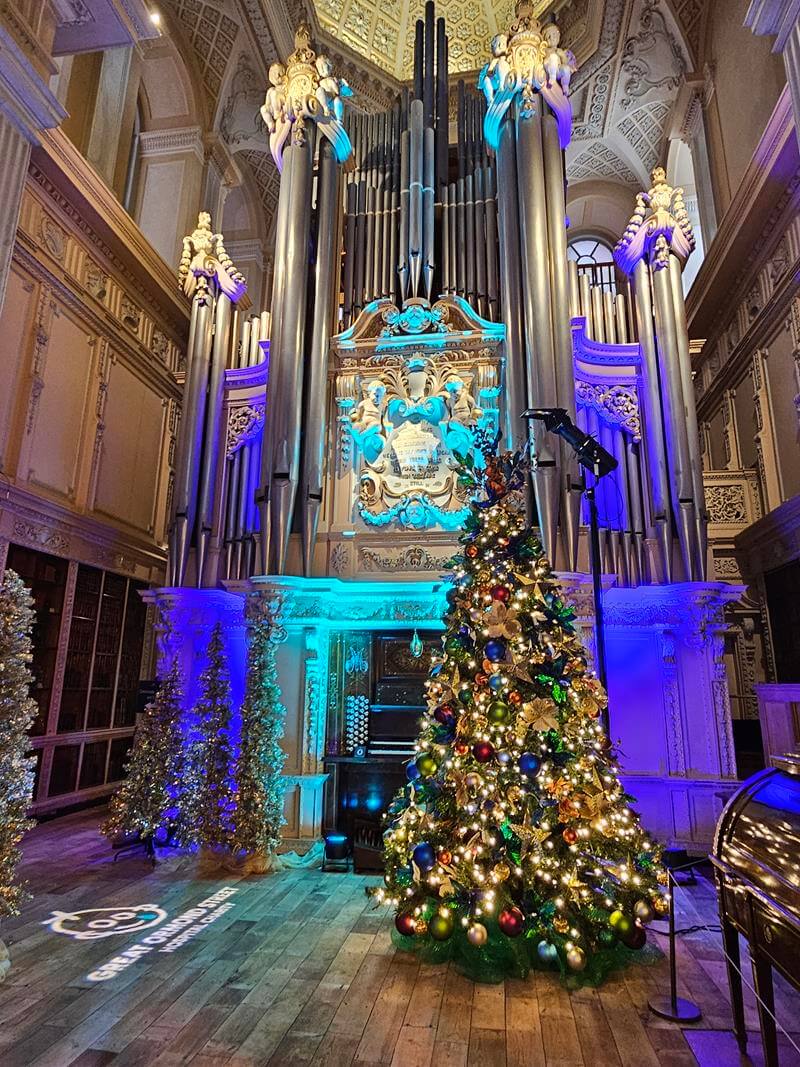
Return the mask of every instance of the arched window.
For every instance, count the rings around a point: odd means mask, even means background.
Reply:
[[[615,267],[612,250],[609,245],[600,238],[589,236],[575,237],[568,244],[568,258],[576,262],[579,275],[588,274],[591,285],[598,286],[612,293],[616,294],[616,282]]]

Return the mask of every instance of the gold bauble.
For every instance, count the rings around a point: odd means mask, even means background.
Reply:
[[[428,929],[428,925],[425,919],[420,917],[416,920],[415,927],[415,934],[418,936],[423,936],[427,933]]]
[[[659,914],[667,914],[669,910],[669,902],[666,896],[656,896],[652,901],[654,910]]]
[[[486,944],[488,937],[488,932],[485,926],[480,923],[475,923],[467,930],[467,939],[474,947],[481,947]]]
[[[498,880],[498,881],[503,882],[509,878],[511,872],[509,867],[505,862],[501,862],[496,864],[493,870],[493,873]]]
[[[483,783],[483,781],[480,775],[474,772],[470,772],[465,776],[464,781],[465,785],[470,789],[475,790],[479,789]]]
[[[565,934],[569,929],[569,921],[560,916],[556,916],[553,920],[554,929],[560,934]]]
[[[570,969],[575,972],[579,972],[585,969],[587,961],[585,952],[580,948],[576,946],[568,950],[566,956],[567,963]]]

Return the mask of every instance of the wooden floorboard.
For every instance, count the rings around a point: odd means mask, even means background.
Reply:
[[[3,923],[2,936],[10,946],[13,968],[0,990],[0,1066],[5,1067],[247,1067],[305,1065],[317,1067],[642,1067],[723,1067],[760,1062],[756,1032],[750,1038],[752,1061],[740,1060],[732,1038],[725,963],[718,933],[714,889],[705,879],[676,893],[679,926],[705,925],[678,939],[679,992],[700,1004],[703,1020],[683,1029],[648,1012],[648,1000],[668,992],[667,958],[612,974],[603,986],[568,992],[555,975],[541,973],[495,985],[475,985],[449,965],[433,966],[394,949],[390,915],[372,908],[363,891],[372,880],[353,875],[296,870],[245,880],[231,874],[198,878],[193,857],[170,855],[154,869],[141,858],[114,859],[97,829],[98,812],[76,814],[38,826],[24,841],[22,873],[32,892],[19,917]],[[83,941],[54,932],[45,922],[53,912],[158,905],[168,911],[168,922],[225,887],[235,887],[230,909],[172,953],[154,950],[107,982],[90,981],[89,972],[144,938],[150,931]],[[800,998],[776,978],[777,1017],[791,1029],[800,1029]],[[747,1028],[757,1032],[757,1011],[752,991],[745,989]],[[781,1039],[782,1067],[800,1066],[789,1041]],[[665,948],[666,938],[654,930],[650,942]],[[746,951],[742,952],[744,975],[751,981]]]

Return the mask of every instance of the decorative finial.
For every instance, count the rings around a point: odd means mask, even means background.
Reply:
[[[200,212],[196,229],[183,239],[181,260],[178,271],[178,283],[188,298],[204,302],[208,297],[211,284],[215,285],[235,303],[246,291],[245,278],[235,267],[225,249],[222,233],[212,233],[211,216],[208,212]]]
[[[291,134],[293,144],[302,145],[305,141],[306,122],[311,119],[331,143],[338,161],[344,164],[352,154],[352,146],[343,125],[343,100],[353,94],[347,82],[334,76],[332,63],[326,55],[316,53],[311,44],[311,32],[308,23],[301,22],[295,34],[295,50],[285,63],[273,63],[269,69],[270,86],[260,112],[268,132],[270,149],[277,166],[281,170],[284,150]]]
[[[534,93],[540,93],[557,118],[561,147],[566,148],[571,136],[572,111],[569,99],[570,81],[577,68],[574,54],[560,46],[560,30],[553,21],[542,27],[529,0],[519,0],[515,7],[515,16],[506,34],[498,34],[491,41],[492,57],[479,73],[478,85],[487,99],[487,112],[484,123],[484,134],[488,142],[497,150],[502,120],[512,101],[519,94],[522,99],[521,117],[533,114]]]
[[[683,188],[671,188],[666,179],[666,170],[658,165],[651,172],[652,185],[648,192],[639,191],[636,196],[635,209],[625,230],[614,250],[615,259],[619,267],[626,273],[630,274],[640,259],[645,259],[656,271],[668,266],[670,253],[674,253],[684,263],[695,246],[694,235],[685,205]]]

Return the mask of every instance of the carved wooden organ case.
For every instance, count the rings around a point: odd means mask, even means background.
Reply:
[[[457,481],[456,456],[473,451],[478,432],[496,433],[501,421],[500,407],[503,384],[503,326],[480,318],[462,298],[446,296],[429,307],[422,302],[409,304],[401,311],[388,299],[368,304],[352,327],[332,339],[331,377],[334,411],[330,423],[333,436],[326,497],[330,507],[328,573],[339,577],[377,577],[407,572],[439,570],[451,554],[469,504]]]

